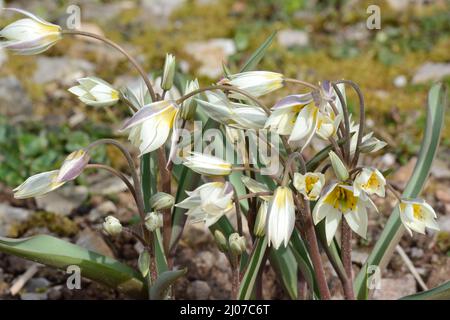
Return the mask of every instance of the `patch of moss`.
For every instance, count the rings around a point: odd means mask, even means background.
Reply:
[[[47,228],[51,232],[61,237],[69,237],[75,235],[78,231],[78,227],[76,223],[69,218],[64,216],[58,215],[54,213],[40,211],[34,213],[27,221],[18,225],[11,229],[10,234],[11,237],[18,237],[22,235],[29,230],[37,228]]]

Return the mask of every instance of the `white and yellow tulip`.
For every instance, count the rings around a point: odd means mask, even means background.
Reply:
[[[66,182],[58,182],[59,170],[50,171],[41,173],[31,176],[20,185],[13,190],[15,199],[22,199],[42,196],[62,186]]]
[[[412,231],[414,231],[425,235],[425,229],[428,228],[434,230],[439,230],[439,227],[436,221],[436,214],[433,208],[427,203],[421,199],[402,199],[399,205],[400,213],[400,217],[403,224],[412,237]]]
[[[355,195],[364,199],[366,195],[370,195],[375,194],[381,197],[385,197],[385,190],[386,180],[383,175],[380,171],[374,168],[362,168],[362,170],[358,173],[353,182],[354,192]]]
[[[119,92],[116,90],[109,84],[101,79],[94,77],[88,77],[77,80],[79,84],[78,86],[71,87],[68,91],[77,96],[81,101],[87,105],[95,107],[108,107],[113,105],[119,101]]]
[[[215,176],[220,176],[229,175],[232,171],[232,165],[228,162],[221,159],[221,158],[196,152],[190,152],[191,155],[186,157],[183,164],[199,174]]]
[[[324,174],[320,173],[310,172],[305,173],[307,174],[295,173],[294,176],[293,186],[303,195],[306,200],[316,201],[319,197],[323,187],[325,183],[325,178]]]
[[[186,193],[190,196],[175,206],[189,210],[186,213],[192,223],[203,222],[209,227],[218,221],[223,215],[234,212],[235,208],[233,204],[233,197],[234,193],[232,185],[228,182],[213,182],[204,184],[193,191]]]
[[[245,91],[256,98],[269,93],[283,87],[283,75],[279,73],[266,71],[249,71],[228,76],[229,80],[226,82],[233,86]],[[233,92],[229,95],[233,98],[247,100],[249,99],[246,96],[236,92]]]
[[[281,186],[276,189],[273,197],[270,202],[267,219],[267,234],[269,245],[273,245],[276,250],[283,244],[287,246],[295,226],[295,209],[292,189]]]
[[[59,171],[57,179],[58,182],[66,182],[74,179],[78,177],[83,171],[86,166],[90,161],[90,157],[89,153],[82,149],[73,152],[67,156],[62,165]]]
[[[364,200],[354,195],[353,187],[346,185],[335,183],[330,186],[327,192],[319,199],[313,210],[313,219],[315,224],[318,224],[321,220],[326,219],[325,226],[327,243],[330,244],[334,236],[343,216],[350,227],[353,231],[362,237],[366,238],[368,222],[367,208],[377,209],[370,199]]]
[[[0,32],[0,37],[6,39],[0,42],[0,47],[10,50],[17,54],[24,55],[30,55],[42,53],[51,47],[59,40],[62,38],[62,30],[60,26],[48,22],[24,10],[13,8],[5,8],[2,10],[8,10],[20,13],[28,17],[23,19],[18,20],[4,27]]]

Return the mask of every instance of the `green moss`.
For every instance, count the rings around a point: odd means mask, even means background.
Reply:
[[[29,230],[37,228],[47,228],[51,232],[56,234],[61,237],[69,237],[75,235],[78,231],[78,227],[76,223],[67,217],[47,212],[40,211],[35,213],[24,223],[22,223],[12,228],[11,229],[9,236],[14,237],[18,237],[22,235]]]

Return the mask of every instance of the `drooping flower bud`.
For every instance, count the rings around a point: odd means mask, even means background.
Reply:
[[[106,233],[112,236],[115,236],[121,233],[123,228],[119,220],[116,218],[112,216],[107,216],[103,224],[103,228]]]
[[[163,219],[162,214],[161,214],[157,212],[151,212],[147,214],[145,218],[145,226],[149,231],[153,232],[157,229],[163,226]]]
[[[228,251],[228,246],[227,241],[223,233],[219,230],[215,230],[214,235],[215,241],[218,247],[218,248],[221,252],[225,252]]]
[[[194,95],[184,101],[181,107],[181,113],[180,115],[182,119],[188,120],[192,120],[194,116],[196,110],[197,102],[195,99],[196,95]],[[186,87],[184,94],[185,95],[199,89],[199,84],[197,79],[195,79],[195,80],[187,82]]]
[[[262,201],[257,214],[254,227],[254,235],[257,237],[263,237],[265,234],[266,225],[268,208],[269,205],[267,201]]]
[[[246,245],[245,238],[237,233],[232,233],[229,237],[229,241],[228,239],[230,251],[235,255],[238,256],[242,254],[246,249]]]
[[[172,195],[162,192],[158,192],[151,197],[150,202],[153,210],[158,211],[171,208],[174,205],[175,199]]]
[[[63,163],[61,167],[57,178],[57,182],[66,182],[74,179],[78,177],[83,171],[86,166],[90,161],[90,157],[89,153],[82,149],[73,152],[67,156]]]

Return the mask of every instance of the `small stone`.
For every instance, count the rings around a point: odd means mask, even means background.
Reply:
[[[46,292],[41,293],[37,293],[27,292],[20,295],[22,301],[23,300],[47,300],[48,298],[48,296]]]
[[[309,45],[309,35],[306,31],[298,30],[287,29],[287,30],[280,30],[277,36],[278,41],[281,46],[286,48],[299,47],[305,47]]]
[[[203,244],[209,243],[214,241],[212,234],[209,231],[202,223],[191,223],[188,221],[186,225],[185,230],[183,233],[183,239],[191,248],[195,248]]]
[[[402,297],[416,293],[416,282],[414,278],[411,274],[407,274],[402,277],[393,279],[394,278],[385,278],[381,279],[380,285],[379,289],[374,290],[373,299],[376,300],[396,300]]]
[[[447,189],[441,190],[443,189],[438,189],[435,194],[437,199],[445,203],[450,203],[450,194],[448,190]]]
[[[14,76],[7,76],[9,77],[0,78],[0,114],[8,116],[14,116],[26,114],[30,115],[32,112],[32,103],[27,93],[19,80]]]
[[[189,298],[199,300],[206,300],[210,297],[211,289],[206,281],[197,280],[190,283],[190,284],[187,290],[187,295],[188,293]]]
[[[450,179],[450,170],[447,163],[446,162],[439,159],[435,159],[433,162],[431,169],[431,175],[438,179]]]
[[[88,191],[87,187],[83,186],[76,186],[68,185],[45,195],[41,197],[36,198],[37,207],[49,212],[66,216],[70,214],[73,210],[81,206],[88,196]]]
[[[39,56],[37,59],[37,68],[34,73],[33,77],[33,81],[38,84],[44,84],[50,82],[56,82],[60,83],[64,86],[74,85],[76,79],[84,77],[95,70],[95,65],[85,60],[68,58],[66,57],[53,57]]]
[[[0,236],[17,236],[12,234],[13,228],[19,224],[28,220],[32,213],[31,211],[21,208],[14,207],[7,205],[9,204],[0,203]]]
[[[388,167],[392,167],[395,163],[396,162],[396,158],[394,154],[390,153],[387,153],[381,157],[381,162],[384,166]]]
[[[89,221],[94,222],[100,219],[109,214],[114,214],[117,210],[117,208],[115,204],[111,201],[106,201],[95,208],[91,210],[88,216]]]
[[[93,182],[89,184],[89,191],[94,194],[107,195],[112,194],[116,194],[128,190],[124,182],[120,179],[114,176],[110,177],[106,177],[106,179],[104,175],[97,175],[91,177],[91,182]]]
[[[427,62],[421,66],[417,71],[412,80],[412,84],[417,84],[424,83],[432,81],[438,81],[445,77],[450,75],[450,63],[435,63]]]
[[[363,265],[366,261],[368,257],[368,253],[363,251],[355,250],[353,250],[352,255],[352,261],[361,265]]]
[[[98,232],[95,232],[88,228],[85,228],[79,235],[76,244],[87,249],[110,257],[115,257],[110,247],[106,243]]]
[[[215,258],[214,254],[209,251],[201,251],[194,257],[193,262],[196,267],[196,269],[195,270],[199,278],[206,279],[210,273],[212,268],[213,268],[216,258]]]
[[[212,39],[207,41],[195,42],[190,42],[185,47],[185,52],[192,56],[200,65],[199,69],[197,70],[199,74],[213,79],[222,75],[222,63],[227,63],[229,56],[237,52],[234,41],[230,39],[219,38],[217,39]]]
[[[154,24],[157,27],[164,27],[169,22],[169,18],[173,11],[180,7],[186,0],[141,0],[141,7],[145,13],[145,17],[151,16],[154,19],[151,19],[158,22]]]
[[[446,232],[450,233],[450,216],[448,215],[439,215],[438,220],[438,224],[441,232]]]
[[[406,76],[402,75],[401,75],[394,77],[394,85],[398,88],[402,88],[406,86],[407,84],[407,80]]]
[[[415,247],[411,248],[410,252],[411,258],[415,259],[419,259],[423,257],[424,253],[423,249]]]

